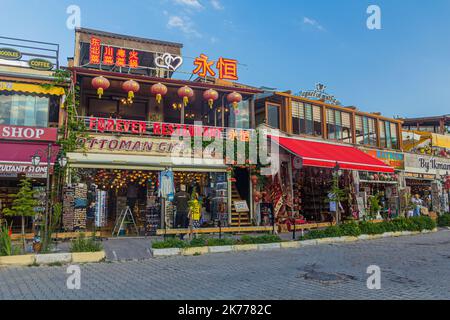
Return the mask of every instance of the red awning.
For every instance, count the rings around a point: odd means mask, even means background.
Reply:
[[[41,158],[41,164],[47,164],[47,154],[48,144],[44,143],[29,143],[7,142],[0,142],[0,162],[15,163],[31,164],[31,159],[33,155],[38,154]],[[51,152],[52,154],[51,160],[51,164],[55,163],[59,150],[59,146],[53,144]]]
[[[279,137],[271,137],[276,143],[278,139],[278,144],[287,150],[301,158],[302,158],[304,166],[308,166],[332,168],[338,163],[341,168],[345,169],[363,171],[378,172],[393,173],[394,169],[377,159],[353,147],[317,142]]]

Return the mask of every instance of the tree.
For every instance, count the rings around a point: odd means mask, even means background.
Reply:
[[[339,224],[341,221],[340,203],[348,199],[347,198],[348,190],[346,189],[341,189],[339,186],[339,179],[337,175],[336,174],[333,178],[333,184],[331,189],[329,193],[329,197],[327,200],[328,203],[335,202],[336,204],[336,224]]]
[[[13,195],[14,199],[11,208],[7,208],[3,210],[3,214],[7,216],[21,216],[21,230],[23,245],[23,250],[25,250],[25,217],[31,217],[35,215],[34,207],[38,206],[38,201],[34,197],[35,192],[32,188],[31,183],[29,179],[22,179],[19,185],[20,189],[17,194]]]

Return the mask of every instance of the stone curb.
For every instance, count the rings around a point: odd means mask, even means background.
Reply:
[[[176,248],[168,249],[150,249],[152,253],[153,257],[159,257],[183,255],[185,256],[200,255],[206,254],[235,252],[256,251],[262,251],[284,249],[295,249],[303,247],[325,244],[357,242],[363,240],[372,240],[384,238],[389,238],[415,235],[431,233],[439,231],[436,229],[432,230],[425,230],[421,232],[412,232],[408,231],[400,232],[392,232],[376,235],[361,235],[357,237],[347,236],[332,238],[315,239],[311,240],[297,241],[291,241],[278,243],[258,244],[237,245],[229,246],[197,247],[181,249]]]
[[[28,266],[36,264],[37,265],[65,264],[74,263],[95,263],[100,262],[104,260],[106,256],[105,251],[98,252],[70,253],[45,254],[27,255],[10,256],[6,256],[0,257],[0,266]]]

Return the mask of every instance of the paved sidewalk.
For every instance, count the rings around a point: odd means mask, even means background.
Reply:
[[[81,265],[81,290],[67,290],[67,267],[46,267],[0,268],[0,299],[193,299],[197,300],[210,299],[375,299],[450,299],[450,230],[415,236],[305,247],[306,248],[258,252],[245,252],[187,257],[180,256],[160,259]],[[368,290],[366,284],[368,276],[367,267],[371,265],[378,265],[381,269],[381,290]],[[123,242],[109,242],[124,255],[127,248]],[[144,255],[146,243],[140,240],[136,243]]]

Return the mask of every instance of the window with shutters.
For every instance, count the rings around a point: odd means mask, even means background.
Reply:
[[[292,104],[293,130],[293,134],[302,134],[319,136],[322,135],[322,120],[321,107],[308,104],[300,103],[302,102],[293,101]]]
[[[351,118],[351,114],[349,113],[333,109],[327,109],[327,123],[328,139],[336,140],[341,141],[348,143],[352,143],[352,133]]]
[[[357,144],[366,145],[377,146],[377,134],[376,130],[375,119],[364,116],[356,115],[355,118],[356,140]]]
[[[380,139],[381,147],[387,148],[390,149],[398,149],[399,146],[397,130],[397,124],[387,121],[380,121]]]

